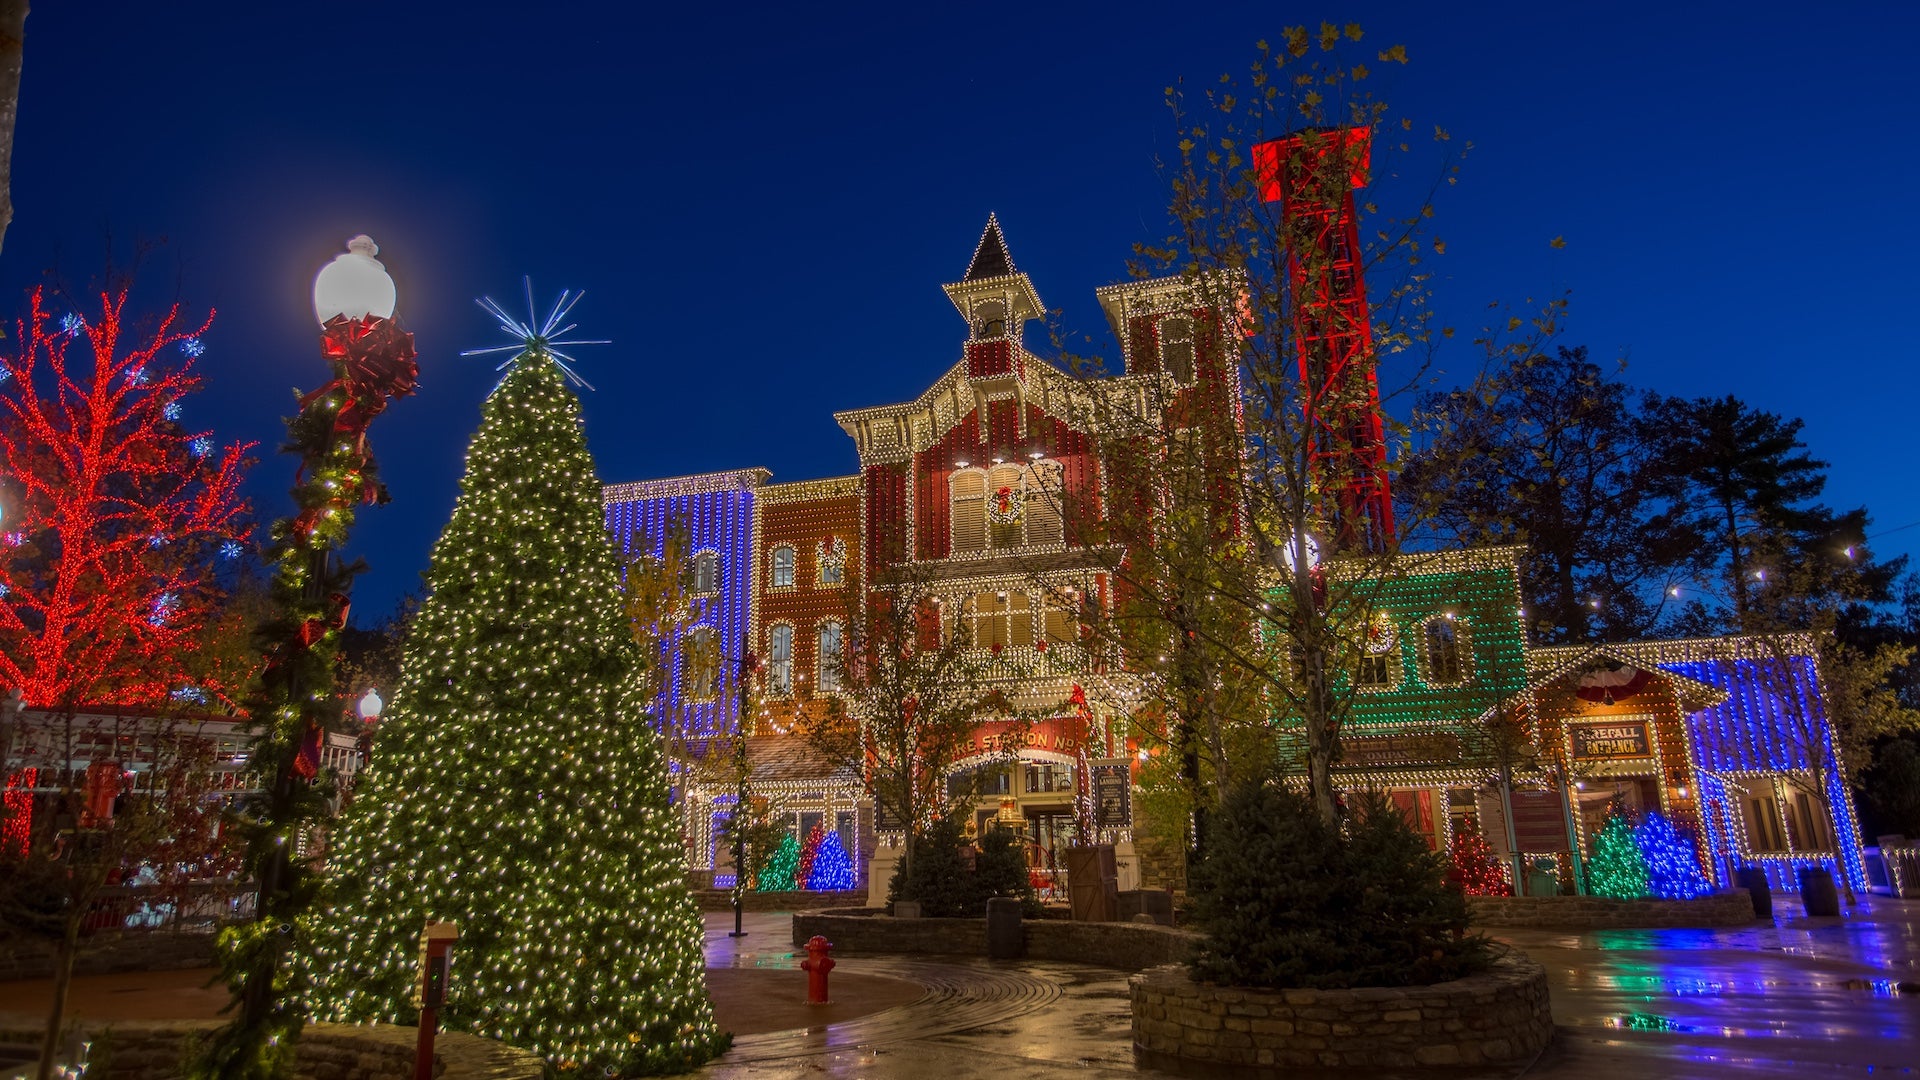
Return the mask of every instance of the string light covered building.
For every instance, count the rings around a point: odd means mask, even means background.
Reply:
[[[840,477],[775,484],[762,468],[607,487],[608,524],[625,552],[655,551],[673,522],[688,532],[695,558],[693,623],[676,647],[658,710],[665,724],[708,734],[741,730],[737,668],[743,641],[763,664],[764,707],[746,723],[757,780],[778,796],[797,837],[826,828],[884,888],[893,822],[876,822],[858,776],[835,774],[786,731],[833,690],[834,668],[822,658],[846,646],[850,607],[873,581],[902,566],[936,585],[943,625],[962,619],[988,678],[1040,720],[1024,727],[984,722],[959,769],[990,774],[970,828],[999,820],[1022,829],[1038,869],[1062,866],[1070,842],[1115,842],[1121,889],[1178,884],[1177,870],[1141,856],[1133,844],[1132,797],[1138,747],[1115,708],[1108,659],[1091,651],[1073,613],[1112,601],[1109,554],[1077,548],[1064,533],[1060,506],[1099,506],[1104,476],[1084,407],[1085,383],[1026,350],[1021,329],[1045,311],[1030,278],[1016,268],[997,220],[990,219],[961,280],[944,288],[966,325],[955,362],[912,401],[836,413],[857,452],[857,470]],[[1610,810],[1659,811],[1696,837],[1702,870],[1719,886],[1745,865],[1766,868],[1776,888],[1794,889],[1798,867],[1827,865],[1864,890],[1859,838],[1824,714],[1811,642],[1734,639],[1541,649],[1529,646],[1519,610],[1518,548],[1400,554],[1373,597],[1365,658],[1344,675],[1355,694],[1336,781],[1346,790],[1383,789],[1436,850],[1469,826],[1524,863],[1547,858],[1566,886],[1578,883],[1577,859]],[[1188,282],[1163,278],[1101,288],[1096,296],[1122,346],[1123,372],[1099,382],[1143,415],[1155,404],[1238,427],[1239,373],[1217,360],[1230,313],[1209,309]],[[731,795],[692,787],[684,799],[690,869],[724,878],[731,872],[716,836]],[[1361,469],[1339,512],[1345,532],[1366,546],[1391,542],[1391,503],[1384,471]],[[1327,302],[1366,311],[1357,263]],[[1508,719],[1523,745],[1496,752],[1491,732]],[[1332,243],[1350,232],[1351,208],[1327,218]],[[1342,392],[1377,412],[1377,395]]]

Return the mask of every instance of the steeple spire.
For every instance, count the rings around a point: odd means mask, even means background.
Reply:
[[[1016,272],[996,216],[990,212],[989,218],[963,279],[968,282],[986,279],[1013,276]]]

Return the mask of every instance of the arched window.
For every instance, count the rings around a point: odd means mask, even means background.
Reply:
[[[709,700],[717,696],[719,675],[719,655],[714,632],[711,627],[700,626],[694,628],[688,635],[683,667],[685,674],[685,689],[687,697],[693,700]]]
[[[1382,613],[1369,622],[1359,654],[1354,676],[1354,687],[1365,692],[1391,689],[1399,684],[1402,672],[1402,654],[1398,630],[1389,616]]]
[[[717,553],[711,550],[703,550],[696,555],[694,561],[692,591],[695,595],[707,595],[719,592],[719,562]]]
[[[838,692],[842,687],[842,667],[844,663],[844,628],[838,620],[828,620],[818,625],[816,654],[817,676],[816,685],[821,692]]]
[[[950,480],[952,553],[956,555],[982,551],[986,544],[986,473],[978,469],[964,469],[954,473]]]
[[[796,581],[795,566],[795,550],[792,546],[783,544],[772,549],[770,560],[771,588],[786,588],[793,587]]]
[[[989,301],[978,306],[975,310],[975,338],[979,339],[1003,337],[1007,333],[1005,304],[999,301]]]
[[[1160,347],[1162,367],[1180,384],[1190,384],[1195,380],[1196,361],[1195,328],[1191,317],[1183,315],[1165,317],[1160,324]]]
[[[1025,486],[1025,469],[1020,465],[1010,462],[994,465],[987,475],[986,509],[989,546],[997,549],[1016,547],[1024,544],[1024,526],[1026,505]]]
[[[776,696],[784,696],[793,693],[793,637],[794,629],[790,624],[780,623],[769,628],[768,690]]]
[[[1062,466],[1057,461],[1039,460],[1027,468],[1025,480],[1026,500],[1026,541],[1031,544],[1057,544],[1063,542],[1062,509]]]
[[[1424,629],[1424,657],[1425,681],[1433,685],[1460,683],[1465,680],[1467,672],[1463,637],[1466,628],[1450,615],[1429,620]]]

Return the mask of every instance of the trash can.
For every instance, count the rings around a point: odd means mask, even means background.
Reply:
[[[1736,879],[1739,886],[1748,890],[1756,919],[1771,919],[1773,915],[1770,884],[1765,871],[1759,867],[1747,866],[1738,870]]]
[[[1832,873],[1824,867],[1801,867],[1798,873],[1802,902],[1808,917],[1840,916],[1840,907],[1836,887]]]
[[[993,959],[1016,959],[1024,956],[1025,948],[1020,899],[1012,897],[993,897],[986,901],[986,925],[987,955]]]

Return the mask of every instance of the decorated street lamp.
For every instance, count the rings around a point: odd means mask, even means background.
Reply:
[[[287,452],[299,455],[294,515],[277,522],[272,533],[273,593],[283,615],[267,626],[266,664],[250,708],[255,737],[249,758],[260,793],[242,806],[247,872],[258,884],[255,921],[221,937],[220,959],[237,1007],[233,1019],[210,1040],[192,1073],[230,1080],[270,1077],[280,1071],[301,1027],[301,1014],[278,996],[294,926],[314,894],[311,867],[297,857],[301,842],[324,813],[328,801],[316,784],[327,721],[339,715],[333,688],[337,636],[347,623],[351,580],[361,567],[338,558],[359,506],[388,501],[367,442],[367,426],[393,399],[413,393],[418,375],[412,338],[394,317],[398,293],[371,238],[360,234],[317,274],[312,295],[330,380],[298,398],[298,413],[288,421]]]
[[[384,706],[383,700],[375,688],[369,688],[359,700],[356,707],[358,714],[364,723],[369,725],[377,722]]]

